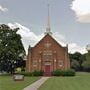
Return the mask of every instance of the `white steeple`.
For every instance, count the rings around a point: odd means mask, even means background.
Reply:
[[[50,10],[50,5],[48,3],[48,12],[47,25],[45,35],[48,34],[52,35],[51,29],[50,26],[50,12],[49,8]]]

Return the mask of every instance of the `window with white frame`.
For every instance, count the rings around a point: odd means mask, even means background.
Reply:
[[[37,65],[37,60],[34,60],[33,62],[33,66],[36,67]]]
[[[63,65],[63,60],[59,60],[59,63],[58,63],[61,68]]]

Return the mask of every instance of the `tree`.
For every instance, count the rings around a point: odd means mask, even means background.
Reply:
[[[72,60],[71,64],[71,68],[75,70],[76,71],[78,71],[80,66],[79,62],[76,60]]]
[[[17,62],[21,61],[20,62],[24,59],[21,59],[24,57],[22,57],[24,54],[25,56],[25,51],[23,45],[21,41],[21,37],[18,33],[17,35],[17,30],[18,32],[19,28],[12,29],[8,26],[4,24],[1,24],[0,27],[0,70],[2,71],[11,72],[12,74],[12,70],[13,72],[15,67],[16,67]],[[22,55],[21,57],[21,53]]]
[[[88,51],[88,53],[86,55],[86,61],[83,62],[83,64],[84,70],[90,72],[90,51]]]
[[[82,54],[78,52],[73,53],[75,54],[70,54],[70,59],[72,64],[73,63],[72,65],[75,65],[71,67],[75,67],[76,68],[75,66],[79,66],[77,67],[79,69],[77,70],[82,70],[83,69],[82,65],[83,63],[86,59],[85,54]],[[77,61],[75,61],[75,60],[76,60]],[[73,61],[73,60],[74,60],[74,61]]]

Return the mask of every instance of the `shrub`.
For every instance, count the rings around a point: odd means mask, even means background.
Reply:
[[[62,76],[62,72],[64,71],[61,70],[56,70],[52,72],[52,75],[55,76]]]
[[[75,76],[75,71],[72,69],[67,70],[63,71],[63,76]]]
[[[42,76],[43,75],[43,71],[39,70],[41,71],[34,70],[36,71],[30,72],[20,72],[15,74],[20,74],[26,76]]]
[[[52,72],[52,75],[55,76],[75,76],[75,71],[71,69],[67,70],[56,70]]]
[[[32,76],[32,72],[20,72],[15,74],[20,74],[26,76]]]
[[[33,76],[42,76],[43,75],[43,71],[39,70],[39,71],[36,70],[32,72]]]

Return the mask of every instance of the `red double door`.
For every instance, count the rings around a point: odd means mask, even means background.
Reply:
[[[46,52],[44,56],[43,54],[43,59],[44,63],[43,61],[44,69],[44,75],[47,76],[51,76],[51,68],[52,62],[51,61],[53,60],[53,56],[51,55],[52,53],[51,54],[47,52],[47,54]]]
[[[50,65],[45,65],[45,69],[44,74],[46,76],[51,76],[51,74]]]

